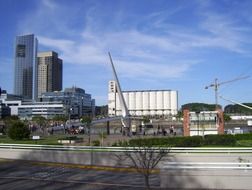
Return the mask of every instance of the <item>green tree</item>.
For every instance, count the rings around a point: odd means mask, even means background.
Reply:
[[[198,103],[197,103],[190,103],[182,105],[182,110],[187,109],[194,112],[205,111],[215,111],[215,104]],[[218,105],[218,108],[221,109],[221,107],[222,106]]]
[[[176,116],[175,115],[176,119],[181,120],[179,119],[183,118],[183,112],[179,110]]]
[[[30,131],[27,125],[26,126],[23,122],[19,121],[17,121],[12,123],[8,130],[8,135],[11,139],[15,140],[19,140],[28,139],[30,135]]]
[[[34,116],[32,119],[32,121],[36,123],[39,127],[45,127],[47,124],[47,119],[45,117],[41,116]]]
[[[150,118],[148,116],[144,116],[142,122],[143,120],[144,125],[145,124],[150,122]]]
[[[224,121],[227,122],[231,121],[232,120],[230,116],[224,113]]]
[[[53,121],[60,122],[66,122],[68,119],[68,117],[64,115],[55,115],[52,119]]]
[[[9,127],[10,128],[13,124],[15,122],[20,121],[18,116],[7,116],[9,117],[5,117],[3,121],[4,123],[4,128],[2,129],[4,134],[6,134]]]

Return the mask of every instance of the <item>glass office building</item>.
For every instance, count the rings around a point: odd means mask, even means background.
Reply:
[[[82,89],[77,87],[73,87],[71,88],[67,88],[62,92],[50,92],[42,93],[41,97],[41,101],[44,102],[60,102],[64,104],[68,113],[68,115],[72,118],[78,118],[82,116],[89,115],[94,115],[95,101],[91,99],[91,94],[87,94],[84,89]]]
[[[37,95],[37,66],[36,62],[37,52],[37,44],[38,44],[37,40],[34,35],[35,34],[31,34],[29,35],[17,36],[16,39],[15,46],[15,50],[14,77],[14,94],[17,95],[23,96],[25,98],[33,99],[38,96]]]

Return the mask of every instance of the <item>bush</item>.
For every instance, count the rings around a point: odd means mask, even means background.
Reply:
[[[9,127],[8,131],[8,135],[11,139],[15,140],[19,140],[28,139],[30,135],[30,131],[28,127],[23,123],[19,121],[15,121],[17,122],[13,122],[11,126]]]
[[[203,138],[202,136],[181,137],[177,137],[157,138],[150,138],[132,139],[127,142],[129,143],[119,141],[117,144],[119,146],[130,146],[134,147],[139,146],[155,146],[176,147],[199,147],[203,145],[207,145],[234,146],[236,145],[236,138],[234,135],[207,135]],[[247,134],[249,135],[242,137],[250,139],[252,136],[251,134]],[[240,136],[236,137],[238,138],[243,138]]]
[[[248,133],[244,134],[238,134],[234,135],[236,140],[252,140],[252,133]]]
[[[191,136],[193,137],[188,137],[174,138],[177,139],[174,145],[176,147],[198,147],[203,145],[203,138],[200,136]]]
[[[241,140],[237,141],[236,145],[242,147],[252,147],[252,140]]]
[[[129,142],[129,146],[162,146],[181,147],[197,147],[203,145],[203,138],[200,136],[194,136],[192,137],[179,137],[157,138],[139,139],[131,139]]]
[[[67,137],[66,137],[58,139],[59,140],[76,140],[81,139],[76,136],[69,136]]]
[[[93,142],[92,140],[92,145],[95,146],[100,146],[100,141],[98,140],[94,140]]]
[[[204,144],[207,145],[221,145],[234,146],[236,144],[236,140],[234,136],[232,135],[206,135],[204,138]]]

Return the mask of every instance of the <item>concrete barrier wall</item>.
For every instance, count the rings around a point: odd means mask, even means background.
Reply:
[[[0,149],[0,158],[13,159],[27,160],[36,161],[48,162],[67,163],[74,164],[93,165],[112,166],[116,166],[117,164],[116,156],[114,155],[117,153],[103,152],[81,152],[83,151],[78,152],[66,151],[44,150],[27,150],[7,149]]]
[[[211,153],[206,153],[176,154],[174,153],[169,155],[157,166],[161,169],[160,178],[161,187],[166,188],[172,188],[179,189],[177,188],[205,189],[252,189],[252,170],[243,170],[221,169],[164,169],[165,163],[178,162],[207,162],[231,162],[235,163],[244,162],[252,162],[252,153],[244,154]],[[119,163],[115,155],[120,153],[106,152],[99,152],[69,151],[37,150],[15,149],[0,149],[0,158],[30,160],[48,162],[67,163],[76,164],[91,165],[114,166],[119,166]]]
[[[252,170],[230,170],[232,169],[224,170],[172,170],[166,169],[168,170],[162,170],[160,177],[161,183],[161,187],[166,188],[173,188],[177,189],[181,188],[200,189],[237,189],[242,190],[240,189],[252,190]]]

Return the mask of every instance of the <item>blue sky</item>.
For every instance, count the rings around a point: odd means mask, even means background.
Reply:
[[[121,82],[122,90],[130,90],[165,89],[177,90],[179,94],[179,105],[194,102],[214,103],[214,93],[213,89],[204,90],[205,86],[211,84],[216,77],[221,82],[233,79],[242,76],[252,76],[252,1],[240,0],[235,1],[229,0],[180,0],[176,1],[168,0],[74,0],[42,0],[38,1],[32,0],[0,0],[0,19],[1,23],[0,36],[0,86],[9,92],[13,93],[14,41],[16,35],[33,33],[37,36],[39,43],[39,51],[55,50],[64,61],[63,88],[75,85],[84,89],[94,97],[97,105],[107,104],[108,81],[113,79],[107,52],[110,51]],[[251,102],[252,92],[251,84],[252,77],[220,86],[220,94],[226,98],[240,102]],[[222,106],[230,103],[221,100]]]

